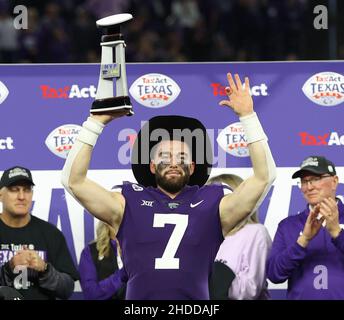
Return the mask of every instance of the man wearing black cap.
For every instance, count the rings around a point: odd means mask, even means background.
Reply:
[[[132,152],[132,169],[135,177],[139,184],[125,183],[121,186],[121,193],[106,190],[86,177],[93,148],[106,123],[125,114],[101,114],[93,115],[86,121],[66,161],[62,174],[62,182],[66,189],[93,215],[114,227],[121,246],[124,265],[129,278],[126,299],[209,299],[208,280],[214,258],[225,233],[257,208],[267,193],[275,177],[275,165],[268,146],[266,136],[253,109],[253,102],[249,92],[249,81],[246,77],[244,87],[238,75],[234,79],[228,74],[229,85],[226,89],[229,100],[220,101],[221,105],[231,107],[240,118],[248,141],[254,174],[244,182],[240,189],[225,197],[223,187],[219,185],[203,186],[208,179],[212,163],[212,155],[211,144],[205,128],[198,120],[180,116],[161,116],[150,119],[141,129],[134,144]]]
[[[67,299],[72,294],[74,287],[74,281],[79,277],[70,255],[63,234],[54,226],[30,214],[32,203],[34,182],[30,170],[19,166],[15,166],[4,171],[0,181],[0,202],[2,202],[2,211],[0,215],[0,285],[15,288],[26,299],[32,300],[41,299],[53,299],[58,298]]]
[[[303,161],[299,170],[292,175],[293,179],[300,178],[299,185],[304,197],[308,204],[306,209],[297,215],[290,216],[280,222],[274,239],[271,252],[268,260],[267,275],[270,280],[275,283],[281,283],[288,280],[288,299],[344,299],[344,233],[341,228],[344,223],[344,206],[340,199],[335,197],[338,181],[334,164],[323,156],[310,156]]]

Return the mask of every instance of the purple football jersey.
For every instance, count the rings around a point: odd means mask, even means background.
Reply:
[[[219,213],[219,204],[224,194],[224,186],[218,185],[205,186],[201,188],[197,186],[186,186],[176,198],[172,199],[157,188],[150,187],[146,188],[138,184],[126,183],[122,186],[122,193],[126,200],[125,212],[117,237],[121,245],[124,265],[129,277],[127,285],[127,299],[147,300],[152,299],[160,300],[171,299],[209,299],[208,280],[212,265],[219,247],[223,239]]]

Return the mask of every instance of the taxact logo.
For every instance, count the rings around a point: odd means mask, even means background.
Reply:
[[[181,89],[175,81],[166,75],[155,73],[146,74],[137,79],[131,86],[129,90],[132,97],[140,104],[149,108],[161,108],[166,106],[173,102],[177,98],[180,93]]]
[[[299,135],[301,139],[301,144],[305,146],[340,146],[344,145],[344,135],[342,135],[335,131],[327,133],[320,134],[313,134],[306,132],[300,132]]]
[[[72,124],[67,124],[59,127],[53,130],[47,137],[45,141],[46,146],[52,153],[61,158],[66,159],[68,153],[72,147],[78,134],[81,129],[81,126]]]
[[[12,138],[11,137],[7,137],[5,138],[0,138],[0,150],[13,150],[14,148],[13,142],[14,142]]]
[[[96,96],[96,88],[93,84],[88,87],[84,87],[80,88],[78,84],[74,84],[71,86],[65,86],[60,88],[52,87],[48,85],[41,85],[40,88],[42,92],[42,97],[45,98],[51,98],[49,99],[58,98],[66,99],[77,98],[95,98]]]
[[[247,140],[245,135],[244,130],[240,122],[236,122],[231,124],[225,128],[221,131],[217,138],[217,142],[222,149],[226,152],[234,156],[239,157],[248,157],[249,153],[247,145]]]
[[[268,96],[268,88],[266,84],[265,83],[261,83],[260,85],[251,86],[250,90],[250,94],[253,96]],[[219,83],[211,83],[210,86],[212,87],[214,96],[227,96],[225,89],[226,87],[222,85]]]
[[[302,90],[308,99],[319,105],[324,106],[334,106],[339,104],[344,101],[344,76],[340,74],[333,72],[322,72],[314,75],[309,78],[305,83],[302,88]]]

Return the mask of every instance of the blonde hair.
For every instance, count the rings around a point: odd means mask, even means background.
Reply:
[[[243,182],[244,181],[240,176],[233,174],[222,174],[213,177],[208,180],[206,184],[223,183],[229,186],[233,191],[239,187]],[[233,229],[228,232],[226,236],[235,234],[238,231],[242,228],[247,224],[259,223],[258,216],[258,211],[256,210],[247,217],[240,221],[238,223]]]
[[[108,224],[101,221],[99,221],[97,226],[96,233],[96,240],[95,240],[98,253],[98,259],[101,260],[105,257],[108,257],[110,253],[111,248],[111,244],[110,240],[114,238],[115,234],[115,230],[109,225]]]

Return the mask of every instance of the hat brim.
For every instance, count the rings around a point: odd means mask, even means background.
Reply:
[[[155,175],[150,172],[150,159],[146,159],[155,145],[162,140],[155,141],[151,139],[151,134],[155,129],[166,129],[170,137],[173,137],[173,130],[178,129],[182,130],[187,129],[191,130],[191,132],[197,129],[201,129],[204,138],[202,142],[204,152],[201,160],[196,158],[196,147],[199,147],[199,140],[196,144],[195,136],[192,141],[192,160],[196,163],[194,172],[190,178],[189,185],[197,185],[201,187],[205,184],[209,177],[212,166],[213,156],[210,139],[204,126],[199,120],[187,117],[174,115],[170,115],[166,116],[159,116],[151,118],[150,120],[146,122],[139,132],[133,146],[131,162],[132,164],[132,171],[138,183],[145,186],[151,186],[156,187]],[[149,138],[149,144],[145,139]]]
[[[4,187],[8,187],[18,184],[20,182],[24,182],[34,186],[35,185],[32,180],[21,177],[17,177],[19,178],[14,178],[8,183],[1,185],[0,184],[0,188]]]
[[[317,170],[314,168],[307,169],[309,168],[305,169],[301,169],[295,172],[292,176],[293,179],[301,177],[304,173],[308,172],[319,175],[324,174],[324,172],[322,171]]]

